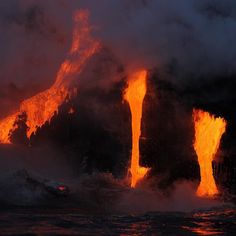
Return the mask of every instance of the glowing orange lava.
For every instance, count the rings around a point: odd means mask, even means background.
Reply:
[[[139,148],[139,140],[141,133],[141,127],[142,111],[143,101],[146,94],[146,89],[147,91],[146,84],[147,72],[146,70],[142,70],[131,75],[128,81],[128,87],[126,91],[125,92],[125,99],[129,104],[131,112],[132,122],[132,153],[130,173],[131,173],[131,187],[135,187],[138,181],[143,178],[146,174],[148,170],[148,168],[142,167],[140,166],[139,161],[140,157]]]
[[[197,196],[206,196],[210,197],[216,195],[218,192],[218,190],[214,179],[212,167],[212,162],[218,150],[220,143],[221,138],[225,131],[226,127],[226,121],[221,118],[216,118],[208,113],[201,110],[193,110],[193,116],[195,127],[195,137],[194,148],[197,154],[200,168],[201,181],[197,191]]]
[[[10,143],[10,132],[15,129],[14,124],[19,114],[25,112],[27,116],[27,121],[26,123],[28,127],[27,135],[28,139],[38,128],[43,126],[48,121],[50,122],[51,119],[58,110],[59,106],[69,97],[73,95],[72,82],[76,79],[76,75],[80,73],[88,59],[99,49],[99,43],[92,38],[90,34],[91,32],[91,28],[88,21],[89,15],[89,11],[81,10],[76,12],[74,19],[75,23],[75,28],[73,34],[73,40],[71,49],[66,59],[62,64],[59,71],[55,82],[49,89],[38,94],[22,102],[18,111],[15,113],[0,121],[0,143]]]

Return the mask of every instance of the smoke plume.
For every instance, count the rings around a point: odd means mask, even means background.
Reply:
[[[169,0],[152,0],[140,1],[142,0],[131,1],[101,0],[98,8],[93,1],[86,1],[86,5],[91,11],[91,16],[98,28],[97,34],[107,46],[111,47],[114,51],[122,60],[127,65],[151,68],[156,67],[164,72],[174,75],[176,80],[185,78],[189,80],[202,77],[207,78],[221,75],[228,76],[235,73],[236,53],[236,48],[234,42],[236,38],[236,5],[235,1],[229,0],[223,2],[218,0],[211,1],[183,0],[179,1]]]
[[[71,41],[72,21],[73,11],[79,8],[86,8],[90,10],[92,24],[94,28],[94,35],[108,48],[112,51],[129,70],[139,67],[150,69],[157,68],[159,74],[167,80],[169,79],[178,86],[187,85],[194,83],[201,88],[201,83],[221,77],[225,79],[232,77],[235,73],[236,63],[236,48],[235,44],[236,34],[236,3],[232,0],[223,1],[217,0],[210,1],[184,0],[177,1],[171,0],[136,0],[132,1],[124,0],[100,0],[97,8],[97,1],[92,0],[72,1],[62,1],[11,0],[0,2],[0,21],[1,29],[0,50],[1,54],[0,61],[1,107],[8,113],[11,106],[16,107],[16,102],[32,95],[48,87],[52,84],[58,69],[65,56]],[[218,89],[217,93],[224,97],[233,97],[228,92],[227,88]]]
[[[146,69],[153,72],[152,80],[163,80],[172,84],[166,93],[159,92],[160,85],[152,82],[158,101],[149,110],[154,110],[159,106],[157,112],[165,123],[160,125],[160,119],[156,123],[163,127],[163,133],[167,134],[166,124],[169,120],[169,131],[168,136],[174,132],[181,134],[180,143],[189,143],[185,146],[191,147],[192,138],[186,139],[179,127],[186,128],[186,122],[189,130],[191,130],[191,113],[194,102],[188,108],[179,109],[182,105],[182,100],[173,105],[168,98],[180,98],[184,95],[189,98],[187,91],[191,94],[191,100],[216,102],[214,101],[234,99],[236,84],[234,77],[236,73],[236,4],[234,0],[207,0],[203,1],[191,0],[104,0],[97,1],[93,0],[70,1],[62,0],[43,1],[31,0],[9,0],[0,2],[0,105],[1,109],[0,118],[10,113],[19,105],[20,101],[50,87],[56,78],[56,74],[67,53],[71,43],[73,26],[72,20],[74,11],[78,9],[88,9],[90,13],[90,19],[94,37],[101,42],[103,49],[100,54],[93,57],[78,78],[78,84],[83,91],[79,95],[84,107],[96,111],[92,117],[95,124],[98,120],[107,121],[100,123],[107,124],[112,121],[122,120],[117,118],[114,103],[121,103],[121,92],[126,75],[131,71],[138,69]],[[117,128],[121,133],[119,122],[114,125],[106,125],[106,130]],[[111,88],[115,83],[119,92],[111,100],[111,93],[115,94]],[[161,94],[165,97],[168,103],[159,102]],[[169,112],[159,112],[160,104]],[[86,150],[84,155],[81,159],[89,155],[94,159],[93,153],[88,154]],[[215,106],[215,110],[225,109],[225,101],[223,107]],[[170,156],[172,162],[177,149],[175,149]],[[124,197],[133,199],[132,192]],[[175,121],[179,129],[173,129]],[[193,137],[191,131],[185,137]],[[174,119],[173,110],[177,111]],[[177,120],[183,122],[182,127]],[[170,103],[170,109],[165,105]],[[163,146],[160,140],[158,146]],[[111,153],[103,155],[110,157]],[[188,90],[189,86],[195,90]],[[185,152],[182,153],[185,161]],[[99,154],[96,160],[100,161]],[[165,158],[159,155],[160,160]],[[170,141],[172,147],[172,140],[167,137]],[[180,159],[178,155],[176,162]],[[121,111],[126,109],[121,107]],[[84,140],[84,136],[79,137]],[[170,89],[172,93],[170,97]],[[125,136],[129,136],[124,132]]]

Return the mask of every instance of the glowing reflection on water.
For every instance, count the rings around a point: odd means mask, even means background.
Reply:
[[[87,235],[91,236],[95,235],[126,236],[139,236],[148,235],[152,236],[173,235],[235,235],[236,229],[236,209],[227,207],[229,208],[215,209],[202,211],[198,211],[193,213],[169,212],[155,212],[142,215],[108,215],[84,214],[80,213],[80,210],[72,209],[42,209],[23,209],[4,211],[0,212],[0,219],[1,235],[17,235],[21,234],[44,235]]]

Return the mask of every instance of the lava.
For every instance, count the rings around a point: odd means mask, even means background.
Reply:
[[[211,197],[219,193],[214,179],[212,166],[212,162],[219,148],[221,138],[225,131],[226,127],[226,121],[222,118],[216,118],[207,112],[200,110],[193,110],[193,116],[195,128],[195,137],[194,148],[198,157],[198,161],[200,166],[201,181],[197,191],[197,196],[206,196]]]
[[[139,147],[139,140],[141,133],[141,127],[142,111],[143,101],[146,94],[146,90],[147,90],[146,86],[147,72],[146,70],[141,70],[131,75],[128,80],[128,87],[125,92],[125,99],[129,104],[131,113],[132,123],[132,152],[130,172],[131,174],[131,187],[135,187],[138,181],[142,179],[146,174],[149,168],[141,167],[139,163],[140,158]]]
[[[25,112],[27,116],[27,120],[26,125],[28,126],[27,137],[29,138],[38,128],[43,126],[48,121],[49,123],[51,119],[58,110],[59,106],[69,97],[73,95],[72,86],[73,81],[76,77],[75,75],[79,74],[87,61],[99,48],[99,43],[92,38],[90,34],[91,32],[91,27],[88,22],[89,16],[89,12],[85,10],[81,10],[76,12],[74,17],[75,27],[73,34],[73,40],[71,49],[66,59],[62,64],[58,72],[55,83],[48,89],[30,98],[25,100],[21,103],[18,111],[11,115],[1,120],[0,121],[0,143],[11,144],[10,136],[11,132],[15,129],[14,125],[17,118],[21,113]]]

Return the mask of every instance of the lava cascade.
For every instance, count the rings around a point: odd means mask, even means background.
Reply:
[[[226,127],[226,121],[222,118],[216,118],[207,112],[200,110],[193,110],[193,116],[195,128],[195,137],[194,148],[198,157],[198,160],[200,168],[201,181],[197,191],[197,196],[206,196],[211,197],[219,193],[214,179],[212,167],[212,162],[219,148],[221,138],[225,131]]]
[[[139,140],[141,133],[142,108],[143,104],[144,96],[145,98],[147,88],[146,87],[147,72],[146,70],[142,70],[135,73],[131,75],[128,79],[128,86],[125,92],[125,97],[124,95],[125,100],[129,103],[131,113],[132,125],[132,152],[130,172],[131,174],[131,187],[135,187],[138,181],[142,179],[146,174],[148,170],[148,168],[142,167],[140,166],[139,161],[140,157],[139,148]]]
[[[27,137],[30,138],[31,134],[35,133],[38,128],[43,126],[48,121],[49,123],[51,119],[58,110],[58,107],[69,97],[73,95],[73,89],[72,84],[77,75],[82,71],[83,67],[87,61],[99,48],[99,43],[92,38],[90,34],[91,32],[91,27],[89,24],[89,12],[85,10],[81,10],[76,12],[74,17],[75,25],[73,36],[72,46],[65,61],[62,64],[59,70],[54,84],[48,89],[30,98],[25,100],[21,103],[18,111],[0,121],[0,143],[11,144],[10,135],[13,130],[16,129],[15,124],[17,118],[21,113],[25,112],[27,116],[27,120],[26,125],[28,126]]]

